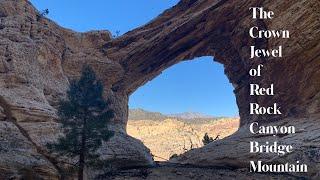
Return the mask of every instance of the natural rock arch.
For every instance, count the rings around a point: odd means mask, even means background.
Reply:
[[[319,112],[319,104],[310,103],[319,96],[319,84],[311,83],[309,87],[287,88],[299,86],[297,82],[317,82],[319,73],[315,69],[312,74],[306,66],[317,66],[319,54],[314,53],[319,47],[318,43],[310,38],[305,42],[305,35],[316,31],[317,25],[311,26],[307,29],[303,27],[304,23],[297,22],[293,19],[286,19],[292,14],[295,7],[304,6],[299,12],[295,12],[296,16],[310,11],[319,4],[315,2],[302,3],[294,2],[281,2],[277,3],[248,1],[239,3],[227,1],[193,1],[187,0],[181,2],[176,6],[165,12],[147,25],[132,31],[117,39],[107,42],[102,49],[110,59],[118,59],[124,70],[122,78],[113,84],[111,88],[114,92],[123,91],[129,94],[146,82],[159,74],[163,70],[180,61],[202,56],[215,56],[225,67],[225,71],[230,81],[235,87],[235,91],[242,121],[242,125],[261,117],[249,117],[248,102],[257,102],[268,105],[273,102],[277,102],[282,105],[283,114],[282,118],[289,116],[300,116]],[[289,29],[292,35],[291,39],[284,39],[252,40],[248,35],[249,27],[256,26],[262,29]],[[278,60],[274,58],[264,59],[249,59],[249,50],[251,45],[263,48],[272,48],[283,44],[285,57]],[[254,98],[249,96],[248,83],[259,82],[262,86],[274,82],[279,96]],[[273,9],[276,15],[274,19],[265,21],[259,20],[251,20],[249,8],[257,6],[262,6],[268,9]],[[257,67],[259,63],[264,63],[263,78],[253,78],[248,75],[249,69]],[[319,13],[311,13],[309,18],[314,20],[319,17]],[[308,48],[302,48],[299,42],[307,44]],[[319,35],[313,33],[312,37],[319,40]],[[291,24],[295,24],[295,29],[292,28]],[[284,24],[278,23],[284,21],[288,22]],[[303,29],[303,33],[299,32]]]
[[[113,129],[119,132],[116,142],[111,142],[111,146],[116,148],[104,153],[112,154],[115,161],[129,166],[134,164],[144,165],[153,163],[150,156],[141,143],[127,136],[125,132],[128,110],[128,96],[139,87],[156,76],[163,70],[180,61],[202,56],[214,56],[224,65],[226,74],[234,87],[241,118],[241,128],[237,134],[222,143],[215,143],[202,149],[188,153],[178,161],[201,165],[215,165],[219,164],[237,167],[246,167],[249,156],[246,142],[253,138],[264,141],[264,137],[253,137],[247,133],[246,124],[255,121],[266,123],[275,120],[279,123],[291,123],[302,129],[300,136],[279,138],[284,141],[297,142],[298,151],[287,159],[294,158],[295,155],[301,155],[305,161],[310,162],[311,172],[315,172],[319,166],[308,154],[311,145],[316,144],[316,135],[319,130],[320,96],[320,63],[319,2],[315,0],[305,1],[272,1],[184,0],[146,25],[129,32],[118,38],[112,39],[108,31],[96,31],[81,33],[62,28],[50,20],[39,16],[39,12],[26,0],[0,0],[0,94],[11,107],[13,116],[35,142],[29,142],[19,134],[19,138],[11,141],[21,142],[26,150],[42,158],[44,156],[32,150],[32,143],[42,146],[56,136],[59,129],[56,122],[55,107],[58,99],[64,96],[69,80],[79,76],[81,65],[86,63],[92,65],[105,84],[105,93],[109,98],[116,112]],[[288,29],[292,35],[290,39],[252,40],[248,35],[248,29],[253,26],[257,26],[261,29]],[[276,102],[280,104],[283,115],[274,117],[250,116],[248,110],[250,101],[266,105]],[[265,59],[249,59],[249,48],[251,44],[261,48],[273,48],[282,44],[284,57],[280,59],[271,58]],[[249,84],[255,82],[264,87],[273,82],[277,96],[267,97],[251,97],[248,92]],[[17,168],[15,163],[29,155],[14,153],[20,149],[9,146],[9,152],[2,154],[10,164],[0,161],[0,166],[4,165],[11,172]],[[275,12],[275,18],[271,20],[251,20],[249,8],[253,6],[262,6]],[[248,76],[248,69],[256,67],[260,63],[264,63],[263,77],[255,78]],[[50,162],[34,160],[39,164],[43,163],[50,168],[54,169]],[[1,132],[5,132],[6,125],[0,121]],[[121,148],[128,145],[133,148],[124,152]],[[305,144],[304,139],[309,139],[309,145]],[[46,172],[47,167],[39,170]],[[237,152],[229,152],[233,148]],[[16,132],[17,128],[11,127]],[[240,138],[243,143],[238,143]],[[2,111],[0,117],[4,117]]]

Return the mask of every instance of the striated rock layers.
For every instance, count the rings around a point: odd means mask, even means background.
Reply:
[[[277,137],[279,141],[294,143],[297,150],[287,157],[275,157],[269,160],[274,162],[287,161],[297,158],[311,166],[308,176],[317,176],[320,158],[319,146],[320,80],[320,16],[319,12],[320,4],[319,0],[299,1],[286,1],[250,0],[242,1],[220,0],[183,0],[146,25],[129,32],[113,40],[108,31],[97,31],[78,33],[61,27],[48,19],[41,17],[35,8],[26,0],[0,0],[0,142],[0,173],[9,176],[31,171],[45,178],[58,178],[61,174],[60,159],[47,154],[43,144],[52,141],[59,135],[59,126],[56,122],[56,106],[59,99],[64,97],[69,80],[79,76],[80,66],[86,63],[92,66],[105,84],[105,96],[109,98],[116,112],[112,128],[118,132],[111,142],[111,148],[102,148],[101,153],[114,160],[115,164],[126,166],[153,165],[152,160],[148,150],[141,142],[128,136],[125,131],[128,111],[128,96],[145,83],[158,75],[163,70],[181,61],[203,56],[212,56],[225,67],[225,72],[234,87],[241,118],[241,128],[234,136],[186,154],[179,162],[207,166],[223,165],[238,168],[247,167],[248,159],[265,158],[248,154],[248,143],[249,139],[263,140],[268,137],[253,137],[248,132],[246,124],[255,121],[265,123],[276,121],[281,124],[294,124],[301,131],[293,136]],[[291,34],[291,39],[250,39],[247,30],[254,25],[262,29],[289,29]],[[277,102],[282,108],[282,116],[270,116],[266,119],[261,116],[249,116],[249,101],[267,105]],[[249,59],[249,49],[251,44],[261,48],[272,48],[282,44],[284,57],[280,59]],[[248,9],[252,6],[262,6],[275,12],[276,16],[272,21],[252,20]],[[249,96],[249,83],[256,82],[265,87],[273,82],[277,96]],[[247,73],[250,68],[256,67],[260,62],[265,65],[262,78],[251,78]]]

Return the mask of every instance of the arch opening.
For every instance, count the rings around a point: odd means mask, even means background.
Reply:
[[[175,156],[190,150],[204,146],[203,140],[206,133],[214,140],[220,140],[234,133],[238,130],[240,123],[239,112],[232,86],[224,73],[224,66],[212,60],[212,57],[203,57],[188,61],[183,61],[168,68],[152,80],[139,88],[129,97],[129,114],[127,126],[127,133],[132,136],[142,141],[150,150],[156,161],[165,161]]]

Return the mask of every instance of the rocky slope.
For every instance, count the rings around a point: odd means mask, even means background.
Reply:
[[[244,127],[240,128],[236,133],[220,141],[215,142],[201,148],[190,151],[171,161],[186,164],[197,164],[203,166],[212,166],[227,167],[239,169],[246,169],[248,172],[248,165],[247,163],[248,159],[253,160],[259,160],[271,163],[277,162],[278,163],[294,162],[303,160],[302,161],[308,164],[308,173],[306,174],[293,173],[292,175],[302,178],[307,178],[318,179],[320,176],[319,172],[320,166],[320,153],[319,149],[320,137],[320,129],[319,125],[320,121],[317,114],[316,116],[311,116],[307,118],[287,118],[280,122],[274,122],[269,125],[280,125],[285,124],[297,126],[297,134],[293,134],[281,136],[265,136],[257,135],[253,136],[249,132],[248,128]],[[287,154],[284,156],[278,156],[271,153],[267,154],[250,154],[248,148],[248,142],[252,140],[258,141],[260,143],[264,143],[267,141],[272,142],[276,141],[282,144],[292,144],[295,152]]]
[[[129,120],[127,126],[127,133],[132,136],[142,141],[144,145],[148,147],[153,155],[156,161],[160,161],[169,160],[170,157],[175,154],[179,155],[184,153],[195,148],[199,148],[203,146],[202,140],[205,133],[208,133],[209,136],[214,138],[218,136],[221,139],[230,135],[237,131],[239,124],[239,119],[235,118],[208,119],[197,122],[197,120],[192,121],[183,119],[160,119],[156,120],[152,119],[138,120],[131,120],[129,115]]]
[[[184,165],[165,163],[161,163],[159,166],[151,168],[146,168],[132,169],[119,171],[108,176],[109,179],[118,180],[139,180],[143,179],[150,180],[192,180],[196,179],[203,180],[248,180],[253,180],[257,179],[262,180],[285,179],[299,179],[299,177],[291,175],[285,174],[281,175],[281,174],[276,175],[272,174],[256,174],[248,173],[246,169],[233,169],[214,167],[200,167],[196,166]]]
[[[250,159],[265,158],[273,162],[290,161],[298,158],[311,166],[306,177],[319,177],[319,155],[320,71],[320,11],[320,2],[316,0],[303,1],[259,0],[232,1],[228,0],[183,0],[146,25],[131,31],[116,39],[112,39],[109,31],[95,31],[80,33],[60,27],[50,20],[40,16],[37,10],[27,0],[0,0],[0,149],[0,173],[10,177],[17,177],[26,169],[34,168],[36,173],[45,179],[56,179],[62,175],[60,159],[47,154],[43,145],[59,136],[60,127],[56,122],[56,109],[57,101],[64,97],[70,79],[78,77],[82,64],[92,65],[105,86],[105,97],[109,99],[115,112],[112,128],[118,133],[110,143],[110,148],[102,147],[101,152],[106,159],[111,159],[118,165],[126,166],[139,165],[154,165],[148,150],[140,141],[127,135],[125,130],[128,118],[128,96],[143,84],[157,76],[163,70],[179,62],[201,56],[211,56],[224,65],[226,74],[234,87],[240,114],[240,130],[232,136],[226,139],[187,153],[176,161],[201,166],[212,166],[219,165],[241,168],[245,167]],[[264,141],[270,138],[275,138],[280,141],[294,144],[298,150],[286,157],[266,157],[262,155],[253,156],[247,153],[248,140]],[[300,130],[298,135],[279,137],[271,137],[253,136],[248,133],[247,124],[255,120],[265,124],[275,121],[280,124],[293,124]],[[247,33],[249,28],[255,25],[262,29],[288,29],[292,35],[290,39],[252,40]],[[251,116],[248,110],[250,102],[258,102],[267,106],[275,102],[281,105],[283,114],[279,116]],[[283,44],[283,58],[249,59],[249,49],[251,44],[261,48],[272,48]],[[248,96],[249,84],[255,82],[265,87],[273,82],[277,92],[275,96]],[[276,15],[272,20],[252,20],[248,9],[253,6],[261,6],[273,10]],[[265,69],[263,77],[257,78],[248,76],[248,70],[263,62]]]

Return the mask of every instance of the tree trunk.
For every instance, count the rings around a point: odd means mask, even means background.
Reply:
[[[83,180],[83,176],[84,166],[84,155],[81,151],[79,163],[78,177],[78,180]]]
[[[85,150],[86,142],[85,144],[86,139],[86,135],[85,131],[86,127],[86,120],[84,120],[84,122],[82,132],[81,143],[81,147],[79,161],[78,179],[79,180],[83,180],[84,169],[85,163]]]

